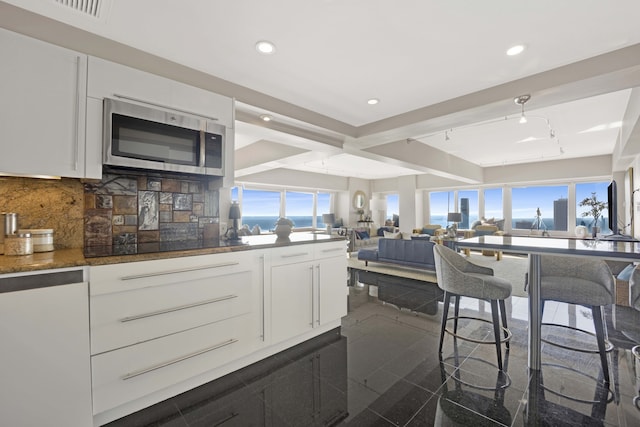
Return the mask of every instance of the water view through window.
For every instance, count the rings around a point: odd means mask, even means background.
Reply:
[[[278,218],[283,215],[292,220],[296,228],[308,228],[313,226],[314,194],[310,192],[276,191],[243,189],[240,196],[238,188],[234,187],[231,194],[232,200],[241,200],[242,223],[252,229],[257,225],[264,231],[272,231]],[[329,213],[330,205],[330,193],[316,193],[316,227],[321,228],[327,227],[322,221],[322,214]],[[284,213],[281,215],[281,201],[283,197]]]
[[[607,190],[608,182],[575,183],[575,200],[572,196],[571,203],[575,203],[575,218],[569,218],[568,185],[516,187],[511,190],[511,207],[512,229],[525,230],[540,229],[572,232],[576,225],[585,225],[590,231],[595,222],[590,215],[582,216],[588,208],[579,206],[580,202],[595,192],[598,200],[607,202]],[[284,215],[291,219],[297,228],[325,228],[322,218],[322,214],[335,213],[331,211],[331,194],[324,192],[305,192],[240,189],[233,187],[231,195],[232,199],[241,201],[242,223],[252,229],[256,224],[264,231],[274,230],[277,219]],[[479,190],[429,192],[429,223],[447,227],[447,212],[467,212],[466,218],[469,224],[459,224],[460,228],[467,228],[480,217]],[[483,189],[484,204],[483,208],[485,218],[503,219],[503,188]],[[387,205],[386,218],[391,219],[393,215],[399,213],[399,194],[387,194],[386,199]],[[608,213],[606,209],[597,223],[602,233],[610,233],[608,226]],[[315,225],[313,220],[315,212]]]

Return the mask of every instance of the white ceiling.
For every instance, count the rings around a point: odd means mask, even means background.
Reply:
[[[632,88],[640,85],[640,56],[631,58],[640,44],[640,2],[633,0],[606,2],[599,0],[476,1],[394,0],[280,0],[273,2],[250,0],[195,0],[178,2],[166,0],[100,0],[99,16],[94,18],[59,4],[64,0],[11,0],[0,3],[16,5],[74,27],[217,77],[214,83],[239,100],[236,139],[239,161],[249,166],[237,170],[240,180],[254,172],[275,167],[372,179],[422,173],[428,169],[420,159],[387,161],[371,154],[372,149],[390,144],[421,144],[483,167],[612,153]],[[4,6],[0,24],[82,49],[82,40],[70,41],[67,33],[35,16]],[[265,143],[275,152],[280,147],[298,147],[301,151],[282,150],[282,156],[257,165],[250,161]],[[512,99],[527,92],[533,96],[524,107],[530,122],[522,126],[516,119],[521,109]],[[276,53],[262,56],[253,47],[258,40],[268,40],[276,44]],[[510,58],[504,51],[518,42],[527,46],[523,54]],[[266,125],[255,119],[261,113],[272,113],[274,121]],[[117,57],[116,46],[104,45],[101,52]],[[377,97],[381,103],[371,106],[365,101]],[[541,139],[522,143],[528,137]]]

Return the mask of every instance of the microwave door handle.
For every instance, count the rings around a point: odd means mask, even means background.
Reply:
[[[199,167],[204,169],[205,165],[206,145],[206,133],[204,130],[200,130],[200,152]]]

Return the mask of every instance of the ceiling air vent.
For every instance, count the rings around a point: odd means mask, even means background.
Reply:
[[[55,0],[56,3],[66,6],[75,10],[82,13],[98,18],[100,10],[101,4],[101,0]]]

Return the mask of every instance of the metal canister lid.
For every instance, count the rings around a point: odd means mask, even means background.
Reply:
[[[18,233],[25,233],[34,235],[44,235],[53,234],[55,230],[51,229],[20,229],[19,228]]]
[[[17,232],[17,233],[5,236],[5,238],[31,238],[31,233],[25,232],[19,232],[21,231]]]

